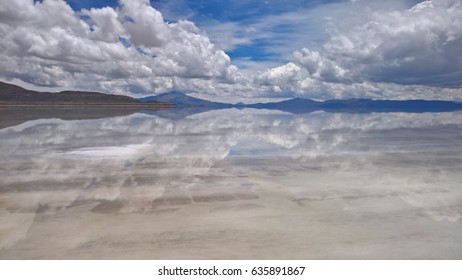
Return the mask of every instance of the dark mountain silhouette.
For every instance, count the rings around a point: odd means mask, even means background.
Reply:
[[[360,99],[334,100],[329,100],[321,102],[308,99],[295,98],[289,100],[273,103],[262,103],[245,105],[247,107],[254,108],[278,110],[288,112],[295,114],[306,114],[314,111],[318,111],[346,113],[362,113],[385,112],[398,112],[413,113],[436,112],[446,112],[462,110],[462,103],[458,102],[448,101],[422,100],[382,100]]]
[[[153,101],[170,103],[178,105],[180,108],[181,106],[188,107],[202,107],[225,108],[232,108],[234,105],[226,103],[215,102],[193,97],[183,93],[177,91],[173,91],[155,96],[151,96],[137,99],[142,102],[151,102]]]
[[[150,102],[141,102],[136,99],[126,96],[106,94],[95,92],[65,91],[57,93],[45,92],[39,92],[28,90],[18,86],[6,83],[0,82],[0,129],[11,126],[17,125],[30,120],[52,118],[57,118],[66,120],[93,119],[118,116],[126,116],[144,110],[156,111],[161,109],[176,108],[175,104],[154,101]]]
[[[171,103],[177,105],[177,107],[173,109],[169,110],[155,111],[144,111],[144,113],[161,117],[175,120],[184,118],[190,115],[206,112],[212,110],[224,109],[228,108],[232,108],[235,106],[233,104],[214,102],[193,97],[183,93],[177,91],[173,91],[155,96],[151,96],[137,99],[142,102],[147,102],[154,101]]]
[[[163,102],[152,101],[148,102],[141,102],[134,98],[128,96],[108,94],[96,92],[70,91],[65,91],[53,93],[51,92],[40,92],[28,90],[18,86],[2,82],[0,82],[0,106],[83,106],[116,107],[120,106],[125,107],[136,107],[142,109],[148,109],[173,108],[177,106],[175,105]]]
[[[244,109],[247,108],[277,110],[287,112],[294,114],[308,114],[315,111],[321,111],[337,113],[352,113],[395,112],[417,113],[432,112],[446,112],[462,110],[462,103],[458,102],[448,101],[416,100],[385,100],[357,99],[335,100],[317,101],[309,99],[295,98],[278,102],[246,104],[242,103],[232,104],[213,102],[189,96],[180,92],[171,92],[169,93],[138,99],[143,102],[150,101],[159,101],[173,103],[178,105],[176,109],[151,112],[148,113],[170,119],[180,119],[187,116],[212,110],[230,108]]]

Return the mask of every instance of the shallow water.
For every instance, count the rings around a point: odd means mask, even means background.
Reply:
[[[171,119],[140,113],[127,116],[88,120],[39,119],[0,129],[0,259],[388,259],[462,259],[462,113],[400,113],[338,114],[319,112],[302,115],[293,115],[276,111],[226,109]]]

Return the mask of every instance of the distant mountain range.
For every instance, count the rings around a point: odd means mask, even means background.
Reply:
[[[107,94],[95,92],[65,91],[56,93],[31,91],[15,85],[0,82],[0,129],[6,127],[18,124],[28,120],[44,118],[77,119],[91,119],[107,117],[128,115],[138,112],[175,120],[206,111],[233,108],[242,109],[246,108],[276,110],[296,114],[308,114],[315,111],[321,111],[339,113],[344,113],[403,112],[407,113],[444,112],[458,111],[462,110],[462,103],[449,101],[405,100],[382,100],[360,99],[335,100],[317,101],[309,99],[295,98],[278,102],[247,104],[240,103],[233,104],[214,102],[193,97],[177,91],[136,99],[128,96]]]
[[[193,107],[202,107],[225,108],[231,108],[235,106],[227,103],[214,102],[206,100],[193,97],[183,93],[176,91],[171,92],[153,96],[139,98],[138,100],[142,102],[150,102],[155,101],[175,104],[179,106],[186,107],[184,106]]]
[[[226,103],[214,102],[193,97],[177,91],[171,92],[162,94],[155,96],[151,96],[138,99],[142,102],[150,102],[154,101],[171,103],[177,105],[177,108],[169,110],[164,110],[163,112],[157,111],[154,112],[150,111],[142,111],[147,114],[156,115],[164,118],[173,119],[181,119],[187,116],[213,110],[232,108],[236,105]]]
[[[107,94],[96,92],[70,91],[54,92],[39,92],[25,89],[16,85],[0,82],[0,106],[67,106],[120,107],[128,108],[130,107],[142,109],[152,109],[173,108],[177,106],[169,103],[155,101],[143,102],[128,96]]]
[[[0,129],[17,125],[30,120],[56,118],[67,120],[96,119],[110,117],[130,115],[145,110],[154,111],[162,109],[168,109],[177,107],[174,104],[154,101],[148,102],[142,102],[136,99],[126,96],[106,94],[95,92],[67,91],[56,93],[31,91],[18,86],[6,83],[0,82]]]
[[[360,99],[332,100],[328,100],[321,102],[308,99],[295,98],[289,100],[273,103],[265,103],[251,104],[244,106],[246,107],[264,109],[270,109],[288,112],[295,114],[303,114],[310,113],[314,111],[337,112],[342,113],[362,113],[385,112],[400,112],[413,113],[436,112],[445,112],[462,110],[462,102],[445,101],[411,100],[382,100]]]
[[[240,103],[236,104],[213,102],[189,96],[180,92],[172,92],[159,95],[141,98],[139,100],[143,102],[150,101],[158,101],[172,103],[179,106],[173,110],[154,112],[152,114],[170,118],[180,118],[189,115],[212,110],[230,108],[242,109],[247,108],[277,110],[287,112],[294,114],[307,114],[316,111],[334,112],[343,113],[362,113],[385,112],[400,112],[413,113],[436,112],[446,112],[462,110],[462,103],[450,101],[424,100],[385,100],[357,99],[335,100],[317,101],[309,99],[295,98],[278,102],[247,104]]]

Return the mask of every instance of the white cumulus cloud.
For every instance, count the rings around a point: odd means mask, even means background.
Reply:
[[[74,11],[64,0],[46,0],[42,2],[29,0],[8,0],[0,2],[0,57],[1,63],[0,76],[7,80],[18,79],[35,85],[103,90],[112,92],[137,90],[146,92],[170,90],[180,80],[194,78],[205,79],[219,79],[224,82],[234,81],[237,69],[231,64],[229,56],[213,45],[205,33],[198,29],[192,22],[184,20],[173,23],[165,22],[160,12],[153,8],[147,0],[120,0],[118,8],[105,7],[79,11]]]
[[[407,99],[421,98],[434,99],[462,99],[462,57],[459,53],[462,49],[462,2],[456,0],[422,1],[411,8],[384,8],[382,4],[371,7],[374,1],[346,3],[341,13],[343,17],[327,17],[326,29],[330,38],[317,50],[306,48],[294,51],[292,61],[285,65],[271,69],[258,75],[256,81],[262,85],[272,85],[268,89],[272,88],[293,91],[296,95],[320,99],[362,97],[382,99],[386,98]],[[275,73],[280,78],[273,78]],[[298,74],[294,76],[294,68]]]

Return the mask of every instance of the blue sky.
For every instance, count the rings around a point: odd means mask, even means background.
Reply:
[[[151,95],[173,90],[179,90],[205,98],[220,100],[297,96],[318,99],[343,98],[409,99],[442,99],[461,100],[462,72],[462,2],[458,0],[323,0],[268,0],[212,1],[162,0],[102,0],[98,1],[78,0],[3,0],[0,7],[0,79],[38,89],[82,89],[134,95]]]
[[[240,0],[236,1],[216,0],[151,0],[150,4],[161,12],[166,21],[173,22],[183,19],[191,20],[200,28],[207,32],[212,42],[222,47],[235,63],[244,68],[251,62],[268,62],[264,65],[275,66],[287,60],[291,53],[299,47],[308,45],[315,47],[322,44],[327,38],[323,25],[317,16],[309,13],[314,9],[326,7],[336,4],[349,3],[351,0]],[[247,38],[246,42],[234,44],[224,43],[225,39],[218,26],[229,24],[241,27],[245,26],[251,29],[253,25],[261,25],[262,21],[274,19],[282,18],[267,26],[265,32],[272,32],[266,36],[256,33],[261,30],[242,34],[242,30],[231,35]],[[107,6],[117,8],[118,0],[103,0],[99,1],[81,0],[66,0],[76,10],[95,8],[101,8]],[[406,6],[411,7],[421,1],[417,0],[400,1]],[[299,26],[300,22],[307,23],[301,34]],[[292,20],[282,17],[295,12]],[[305,13],[306,17],[302,20],[296,17]],[[275,50],[275,46],[286,49],[285,51]],[[301,36],[297,40],[293,40],[291,36]],[[316,18],[310,21],[310,17]]]
[[[280,1],[272,0],[246,0],[236,1],[214,0],[199,0],[195,1],[179,0],[156,0],[150,1],[151,5],[161,12],[165,20],[171,22],[175,22],[182,19],[187,19],[193,21],[198,27],[210,32],[212,43],[220,43],[220,35],[213,32],[220,23],[234,23],[237,25],[244,25],[251,26],[268,17],[276,17],[279,15],[296,11],[313,9],[320,6],[335,3],[348,2],[348,0],[284,0]],[[287,44],[290,44],[290,40],[282,42],[273,38],[279,35],[286,35],[299,31],[294,27],[292,22],[287,22],[281,21],[271,27],[271,31],[274,32],[273,37],[262,38],[248,34],[249,42],[244,43],[231,46],[226,50],[228,55],[234,60],[255,61],[260,62],[265,61],[270,62],[274,62],[274,65],[285,61],[285,53],[279,53],[271,50],[271,46]],[[99,1],[81,0],[66,0],[74,10],[97,8],[101,8],[106,6],[117,7],[119,3],[115,0],[103,0]],[[311,27],[303,36],[312,42],[318,42],[323,39],[323,32]]]

